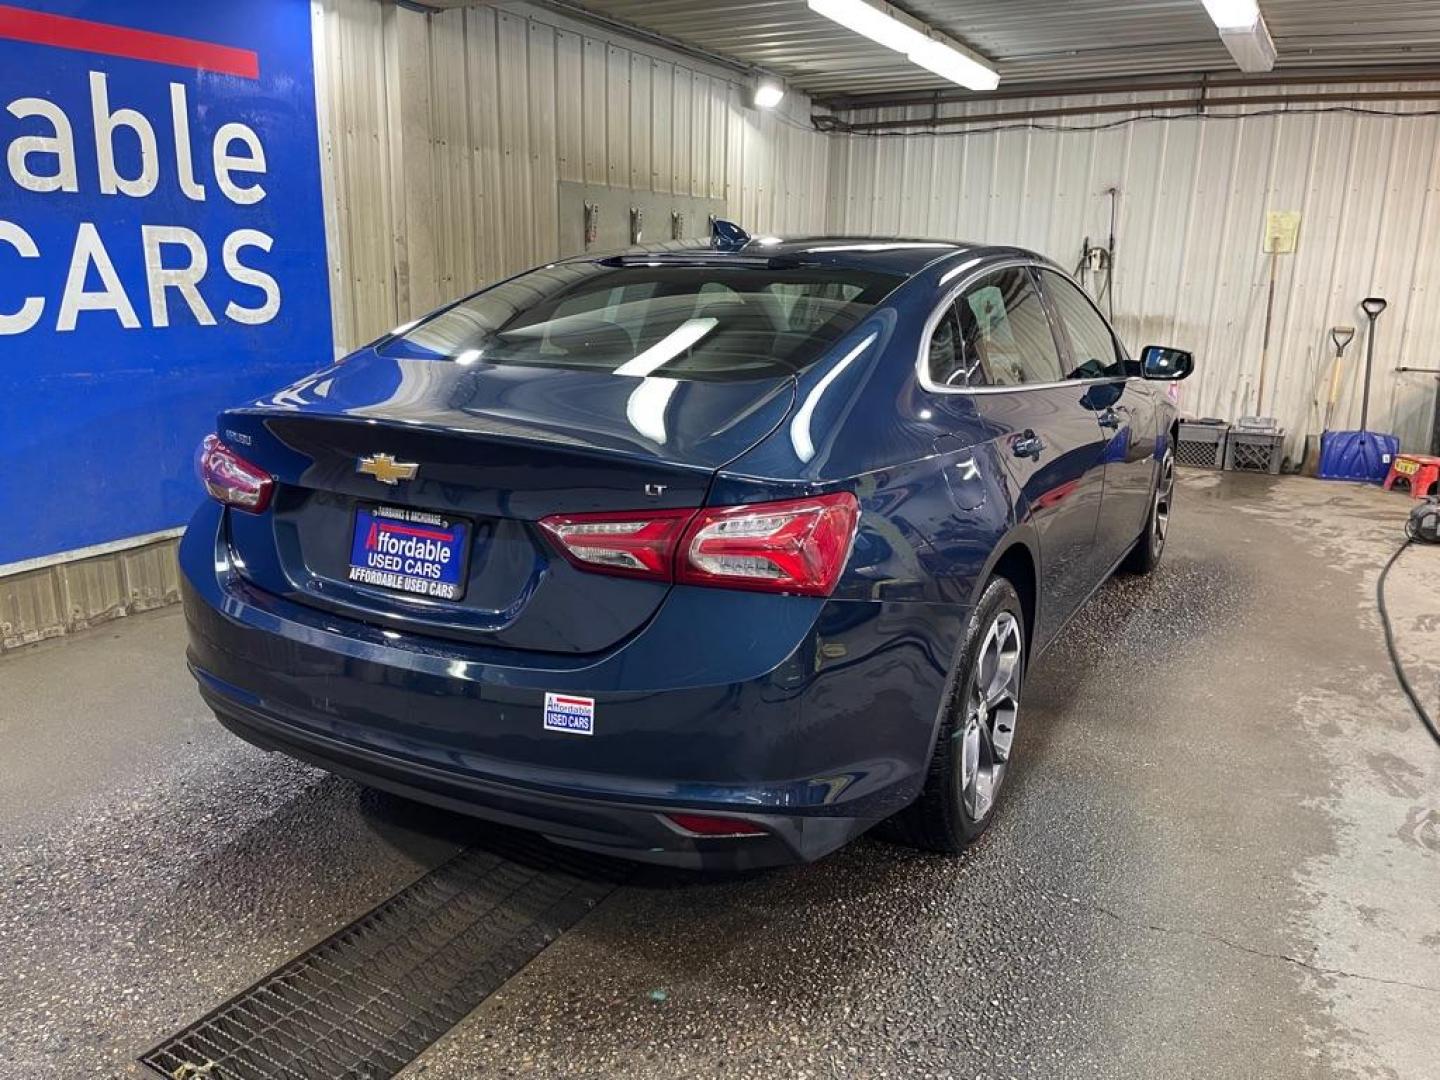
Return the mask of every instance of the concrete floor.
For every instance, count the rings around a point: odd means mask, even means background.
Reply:
[[[1184,473],[1170,550],[1154,578],[1111,582],[1032,673],[1021,721],[1019,760],[993,831],[963,859],[938,859],[868,838],[816,865],[724,881],[646,870],[550,947],[404,1074],[434,1080],[522,1075],[665,1077],[688,1075],[1074,1077],[1438,1077],[1440,1066],[1440,755],[1397,692],[1372,604],[1375,574],[1398,540],[1405,497],[1319,481]],[[370,907],[466,843],[485,843],[481,826],[384,796],[242,745],[208,719],[182,666],[183,620],[170,609],[0,658],[0,1078],[135,1076],[134,1055]],[[1440,550],[1411,550],[1392,577],[1390,600],[1413,679],[1427,701],[1440,703]]]

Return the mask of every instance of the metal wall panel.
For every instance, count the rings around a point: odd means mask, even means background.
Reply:
[[[146,544],[0,577],[0,653],[103,623],[112,619],[179,601],[178,539],[169,537]]]
[[[762,112],[745,107],[745,89],[733,73],[516,3],[463,7],[430,14],[373,0],[315,0],[324,56],[320,58],[322,138],[329,166],[336,346],[351,348],[444,300],[521,269],[572,252],[562,248],[558,196],[559,181],[725,200],[729,213],[762,232],[819,232],[824,220],[828,140],[809,125],[809,102],[793,94],[780,112]]]
[[[322,159],[328,207],[327,222],[330,237],[331,299],[336,350],[342,351],[365,339],[365,329],[399,321],[396,292],[389,143],[385,136],[389,124],[384,23],[386,8],[372,0],[331,0],[312,6],[317,59],[316,74]]]
[[[1392,305],[1379,322],[1370,427],[1399,434],[1406,449],[1428,450],[1436,380],[1431,376],[1396,373],[1396,366],[1440,367],[1440,120],[1428,102],[1376,106],[1417,115],[1401,117],[1256,108],[1223,110],[1240,118],[1173,116],[1126,122],[1126,114],[1095,114],[1000,131],[954,130],[941,134],[836,137],[831,147],[828,230],[947,237],[1022,244],[1074,268],[1085,236],[1101,244],[1109,231],[1107,188],[1119,187],[1115,311],[1117,328],[1132,350],[1156,341],[1194,349],[1200,368],[1183,387],[1182,406],[1189,414],[1228,417],[1254,413],[1268,283],[1268,259],[1262,250],[1267,210],[1298,210],[1303,214],[1297,254],[1280,257],[1264,414],[1278,416],[1291,434],[1288,451],[1298,455],[1301,435],[1318,431],[1329,385],[1331,325],[1351,323],[1363,331],[1348,353],[1334,427],[1358,425],[1365,322],[1357,302],[1366,295],[1383,295]],[[846,114],[853,121],[929,116],[919,109]],[[940,115],[983,114],[991,106],[946,106]],[[1004,110],[1046,107],[1054,100],[1005,101]],[[1040,130],[1060,124],[1086,130]]]

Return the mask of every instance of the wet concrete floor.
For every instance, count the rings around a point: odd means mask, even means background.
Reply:
[[[1030,674],[1017,757],[993,831],[963,858],[946,860],[867,838],[816,864],[737,879],[642,870],[410,1066],[405,1075],[438,1079],[509,1076],[1440,1077],[1440,753],[1410,712],[1391,675],[1373,602],[1374,576],[1397,542],[1408,499],[1375,490],[1306,480],[1184,472],[1169,552],[1153,578],[1110,582]],[[167,609],[0,659],[0,1078],[139,1076],[135,1055],[380,901],[464,845],[486,843],[486,827],[373,792],[237,742],[209,718],[183,668],[183,619]],[[1412,549],[1401,559],[1388,593],[1411,676],[1426,701],[1440,705],[1440,549]]]

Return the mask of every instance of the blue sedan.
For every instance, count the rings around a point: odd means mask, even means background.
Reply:
[[[245,739],[376,787],[540,833],[565,844],[673,865],[743,868],[818,858],[880,822],[924,848],[956,853],[988,827],[1012,759],[1026,667],[1114,569],[1149,572],[1163,551],[1172,500],[1176,410],[1167,386],[1191,373],[1190,354],[1153,345],[1133,360],[1088,296],[1053,264],[1021,248],[860,238],[754,239],[721,222],[714,242],[555,262],[486,288],[404,327],[262,401],[223,412],[199,459],[210,500],[195,515],[180,546],[191,669],[220,722]]]

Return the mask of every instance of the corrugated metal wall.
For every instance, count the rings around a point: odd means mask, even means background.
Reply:
[[[322,120],[331,175],[332,255],[337,344],[348,348],[477,285],[569,252],[559,249],[558,180],[727,199],[730,213],[757,230],[793,232],[819,231],[825,215],[828,139],[810,128],[808,100],[793,94],[779,115],[746,108],[738,77],[520,5],[478,6],[428,14],[370,0],[325,0],[315,5]]]
[[[1280,259],[1264,411],[1281,419],[1294,438],[1319,429],[1330,372],[1329,326],[1365,323],[1355,304],[1365,295],[1385,295],[1393,304],[1380,323],[1371,426],[1395,430],[1408,448],[1428,449],[1435,380],[1393,368],[1440,365],[1440,243],[1435,193],[1440,184],[1440,117],[1389,118],[1338,112],[1203,119],[1173,117],[1126,124],[1122,113],[1064,119],[1067,126],[1099,126],[1088,132],[1017,131],[827,138],[808,129],[809,101],[792,94],[780,116],[746,108],[737,77],[521,4],[484,5],[429,15],[372,0],[317,1],[321,107],[327,131],[336,343],[347,348],[480,283],[561,254],[556,183],[566,181],[721,198],[747,227],[774,232],[849,231],[997,240],[1033,247],[1073,268],[1084,236],[1101,243],[1109,228],[1108,187],[1120,189],[1115,309],[1119,330],[1133,348],[1159,340],[1195,349],[1202,369],[1184,388],[1187,412],[1231,418],[1255,410],[1269,266],[1261,248],[1267,210],[1298,210],[1304,215],[1298,252]],[[1335,425],[1358,424],[1363,335],[1347,357]],[[850,117],[857,120],[923,115],[894,110]],[[941,115],[996,107],[951,105]],[[1378,107],[1424,112],[1425,102]],[[1007,111],[1054,102],[1004,102]]]
[[[1367,295],[1384,295],[1392,305],[1379,322],[1370,427],[1397,432],[1408,449],[1428,449],[1435,379],[1394,372],[1398,365],[1440,367],[1440,116],[1382,117],[1345,113],[1261,115],[1258,105],[1243,119],[1176,117],[1124,123],[1125,113],[1066,118],[1053,123],[1100,128],[1082,132],[1023,130],[895,136],[837,136],[832,143],[828,229],[1008,242],[1032,247],[1073,269],[1086,234],[1102,245],[1109,230],[1108,187],[1119,187],[1115,304],[1117,328],[1132,350],[1149,343],[1171,343],[1196,351],[1199,373],[1184,385],[1182,405],[1189,414],[1231,417],[1254,412],[1270,268],[1263,247],[1267,210],[1297,210],[1303,214],[1297,254],[1280,257],[1264,413],[1279,417],[1290,432],[1289,451],[1297,454],[1300,434],[1318,431],[1328,385],[1331,325],[1351,323],[1363,331],[1349,351],[1335,428],[1358,424],[1364,320],[1357,303]],[[852,121],[929,116],[926,110],[847,114]],[[1380,103],[1376,108],[1422,112],[1434,102]],[[1007,112],[1058,103],[1004,101]],[[1064,101],[1066,107],[1114,99],[1096,98]],[[965,114],[966,106],[946,106],[940,115]]]
[[[84,629],[114,618],[179,602],[179,578],[176,557],[177,539],[169,538],[134,547],[12,574],[0,576],[0,652]]]

